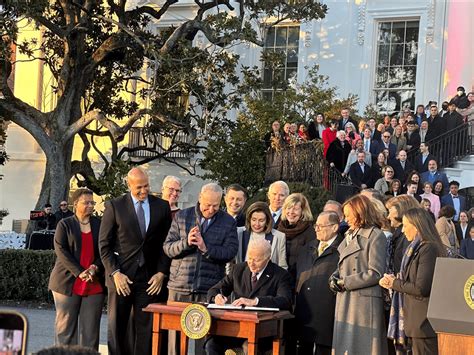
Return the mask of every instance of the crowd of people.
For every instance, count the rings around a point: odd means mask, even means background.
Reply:
[[[410,348],[413,354],[437,354],[436,335],[426,318],[436,257],[462,257],[474,259],[474,209],[466,210],[465,201],[458,196],[456,182],[449,183],[449,197],[443,196],[438,205],[430,202],[437,196],[429,183],[424,184],[423,198],[417,198],[417,183],[410,184],[407,192],[389,196],[373,188],[365,189],[342,204],[332,200],[327,201],[321,213],[314,217],[307,199],[302,193],[291,193],[284,180],[270,184],[266,202],[260,201],[247,206],[248,192],[239,184],[232,184],[224,191],[217,183],[203,185],[195,206],[183,209],[176,207],[182,188],[180,178],[169,176],[163,182],[161,198],[151,195],[147,173],[135,167],[127,175],[129,192],[108,202],[101,220],[93,216],[94,204],[92,191],[79,188],[73,195],[74,214],[59,221],[54,238],[57,259],[49,281],[56,307],[56,341],[58,345],[80,344],[97,350],[101,312],[106,293],[108,297],[108,348],[110,354],[151,354],[152,314],[142,311],[148,304],[167,301],[198,302],[279,308],[293,312],[295,319],[288,321],[285,332],[285,346],[287,354],[383,354],[406,353]],[[223,354],[229,348],[246,347],[245,339],[209,336],[194,342],[194,354]],[[171,331],[162,351],[170,354],[178,353],[180,339]],[[259,346],[264,351],[272,342],[263,340]],[[431,209],[434,205],[440,210],[436,219]],[[225,209],[220,208],[223,197]]]

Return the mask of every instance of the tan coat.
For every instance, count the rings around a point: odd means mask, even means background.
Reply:
[[[436,228],[440,236],[441,242],[446,246],[450,248],[454,247],[459,252],[459,242],[456,236],[455,226],[452,220],[448,219],[443,216],[437,220],[436,224]],[[455,245],[451,245],[450,239],[449,238],[451,235],[453,240],[454,238]]]
[[[363,354],[387,354],[387,341],[381,287],[377,284],[385,272],[386,250],[386,237],[380,229],[374,227],[366,229],[359,229],[347,246],[346,240],[342,241],[338,249],[340,256],[338,266],[339,277],[343,279],[346,292],[337,293],[332,354],[356,355]]]

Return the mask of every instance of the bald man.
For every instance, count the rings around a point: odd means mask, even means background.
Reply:
[[[108,288],[108,350],[111,355],[135,354],[140,355],[146,355],[151,353],[151,343],[152,319],[150,314],[141,310],[150,303],[167,299],[163,282],[169,272],[170,260],[164,253],[163,244],[172,221],[170,207],[167,202],[159,198],[149,195],[150,189],[148,176],[144,171],[138,168],[132,168],[127,175],[127,184],[130,192],[122,196],[106,202],[99,235],[99,249],[101,258],[105,268],[106,283]],[[129,327],[130,314],[133,314],[133,323]]]

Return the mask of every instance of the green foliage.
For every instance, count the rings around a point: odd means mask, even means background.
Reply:
[[[131,166],[128,162],[121,160],[114,160],[106,171],[107,172],[103,174],[97,179],[96,184],[100,189],[103,193],[102,197],[105,201],[122,195],[128,191],[128,189],[125,178]]]
[[[364,110],[363,117],[368,118],[366,119],[375,118],[376,121],[380,123],[383,122],[384,115],[379,113],[377,109],[376,105],[372,104],[367,104]]]
[[[325,204],[329,199],[333,199],[333,196],[325,189],[321,187],[314,187],[308,184],[304,183],[289,183],[290,193],[302,193],[308,200],[314,219],[322,211]],[[249,205],[254,202],[261,201],[268,202],[267,195],[268,191],[268,187],[259,189],[246,204]]]
[[[17,300],[31,300],[47,302],[52,302],[52,297],[48,290],[48,285],[49,277],[55,262],[55,255],[54,251],[40,251],[17,249],[0,250],[0,270],[2,270],[0,278],[0,299]]]

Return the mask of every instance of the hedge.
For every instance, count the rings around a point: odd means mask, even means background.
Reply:
[[[0,250],[0,299],[9,300],[27,300],[45,302],[52,302],[52,296],[48,289],[48,280],[56,258],[54,250],[49,250],[45,251],[39,250],[9,249]]]

